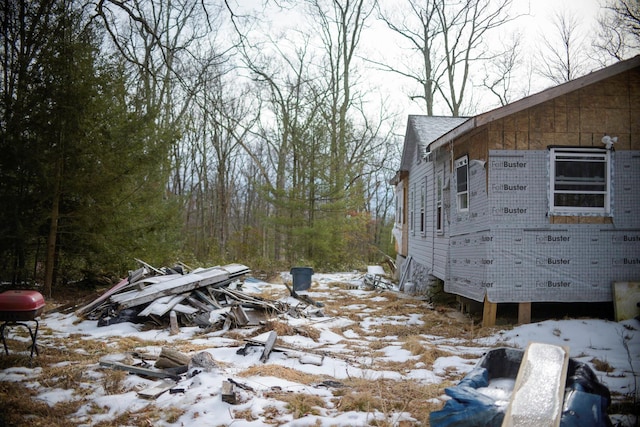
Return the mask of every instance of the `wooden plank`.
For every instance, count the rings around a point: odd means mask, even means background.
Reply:
[[[250,322],[247,316],[242,307],[243,306],[237,305],[235,305],[231,307],[230,314],[232,315],[237,327],[241,327],[246,325]]]
[[[76,313],[79,317],[91,311],[95,308],[99,306],[102,302],[107,300],[109,297],[128,285],[129,283],[128,278],[125,278],[104,293],[96,299],[87,305],[77,310]]]
[[[188,296],[187,298],[187,302],[194,307],[199,309],[200,310],[205,312],[209,312],[213,310],[214,308],[213,306],[205,304],[196,298],[192,297],[193,296]]]
[[[496,322],[497,308],[497,303],[493,303],[489,301],[487,296],[485,293],[485,297],[483,307],[483,327],[490,327],[495,326]]]
[[[212,269],[212,270],[180,276],[164,282],[148,286],[142,290],[122,293],[111,297],[112,301],[118,303],[121,309],[132,307],[151,302],[163,296],[180,294],[221,281],[228,280],[228,273],[220,269]]]
[[[162,316],[171,310],[178,304],[182,302],[187,296],[185,293],[180,295],[160,297],[150,304],[143,310],[139,314],[139,316],[148,316],[152,314],[158,316]]]
[[[208,296],[203,292],[200,290],[194,290],[194,293],[203,301],[210,305],[211,305],[217,309],[223,308],[222,307],[218,302],[218,301]]]
[[[519,302],[518,313],[518,323],[521,324],[526,324],[531,323],[531,306],[532,306],[531,302],[521,302],[520,304]]]
[[[613,298],[615,319],[618,323],[623,320],[628,320],[640,315],[640,307],[637,305],[640,301],[640,282],[613,282]]]
[[[264,363],[267,361],[270,354],[273,348],[277,338],[277,334],[275,331],[271,331],[269,334],[265,343],[265,347],[263,352],[260,358],[260,361]]]
[[[158,378],[168,378],[173,379],[177,381],[180,380],[180,376],[168,372],[158,371],[140,367],[128,365],[118,362],[100,360],[99,364],[103,367],[106,367],[118,370],[123,370],[135,374],[143,376]]]
[[[193,314],[199,311],[199,310],[191,306],[182,304],[178,304],[174,306],[173,311],[185,314]]]
[[[567,373],[569,356],[568,348],[551,344],[532,342],[528,346],[523,357],[507,411],[501,427],[531,426],[540,427],[559,427],[563,408],[564,390]]]
[[[159,382],[148,388],[141,390],[137,392],[138,396],[147,399],[155,399],[168,390],[172,389],[176,384],[172,382],[164,380]]]

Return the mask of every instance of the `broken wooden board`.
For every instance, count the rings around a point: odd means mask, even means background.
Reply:
[[[157,368],[163,368],[161,369],[183,366],[188,366],[191,360],[191,357],[185,354],[171,348],[163,347],[157,360],[154,365]]]
[[[234,384],[228,381],[223,381],[222,385],[221,394],[222,401],[231,404],[237,404],[237,395]]]
[[[568,366],[569,354],[568,348],[551,344],[532,342],[528,346],[523,357],[517,376],[513,392],[501,427],[559,427],[563,408],[564,392]]]
[[[97,307],[103,302],[107,300],[110,296],[116,293],[126,287],[129,283],[128,278],[125,278],[90,303],[79,309],[75,312],[78,316],[82,316],[90,312]]]
[[[231,307],[229,315],[233,317],[233,321],[236,323],[236,327],[240,327],[245,326],[250,322],[246,314],[241,305],[235,305]]]
[[[264,363],[267,361],[270,354],[275,344],[277,338],[277,334],[275,331],[271,331],[268,336],[266,341],[264,345],[265,347],[263,352],[260,358],[260,361]]]
[[[168,390],[174,387],[177,383],[164,380],[159,382],[148,388],[141,390],[137,392],[138,396],[147,399],[155,399]]]
[[[176,374],[171,373],[164,371],[158,371],[140,367],[129,365],[123,363],[117,362],[112,361],[100,360],[99,364],[103,367],[106,367],[118,370],[123,370],[135,374],[142,376],[165,379],[165,378],[169,378],[179,382],[180,376]]]
[[[181,295],[160,297],[150,304],[143,310],[137,315],[142,316],[148,316],[151,314],[158,316],[162,316],[173,309],[176,305],[182,302],[187,296],[186,294],[179,294]]]

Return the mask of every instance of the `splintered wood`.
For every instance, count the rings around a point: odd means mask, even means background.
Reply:
[[[518,373],[508,409],[503,420],[502,427],[555,427],[559,426],[563,407],[564,391],[568,365],[568,351],[566,347],[534,342],[529,344],[522,360]]]

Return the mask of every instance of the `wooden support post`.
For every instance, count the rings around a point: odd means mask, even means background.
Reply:
[[[495,326],[496,322],[497,308],[497,303],[493,303],[489,301],[486,295],[485,296],[483,307],[483,327],[488,327]]]
[[[520,302],[518,308],[518,324],[526,324],[531,323],[531,302]]]

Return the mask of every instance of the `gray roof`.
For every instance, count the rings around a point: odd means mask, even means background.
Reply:
[[[410,115],[408,118],[400,170],[409,170],[413,156],[416,155],[416,149],[423,149],[434,141],[446,134],[463,123],[469,120],[469,118],[457,117],[424,116],[420,115]]]

